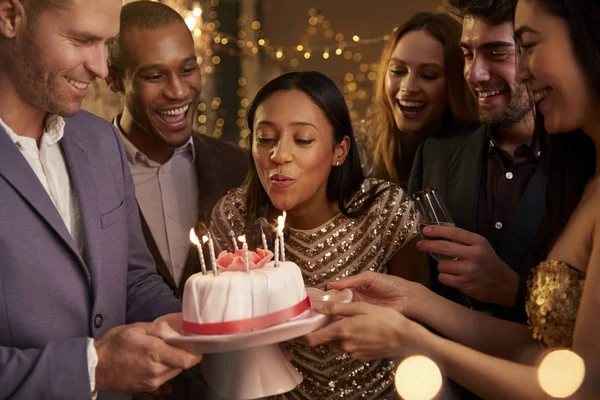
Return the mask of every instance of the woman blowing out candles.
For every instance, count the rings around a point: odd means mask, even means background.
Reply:
[[[388,182],[364,178],[357,153],[349,113],[342,95],[331,80],[318,72],[294,72],[277,77],[260,90],[248,111],[248,124],[251,129],[250,143],[252,163],[246,184],[228,193],[214,208],[210,226],[219,249],[231,249],[228,231],[245,232],[250,239],[255,221],[263,217],[272,224],[286,210],[285,233],[285,257],[300,267],[306,285],[326,290],[328,282],[365,271],[385,272],[427,284],[428,272],[425,258],[416,250],[417,220],[408,196],[401,188]],[[297,342],[287,342],[282,346],[292,362],[303,374],[304,380],[294,391],[284,394],[283,398],[299,398],[344,397],[350,399],[366,396],[379,399],[393,398],[393,362],[382,359],[366,364],[352,359],[333,347],[326,345],[314,349]],[[260,244],[258,231],[256,243],[249,243],[250,249]]]

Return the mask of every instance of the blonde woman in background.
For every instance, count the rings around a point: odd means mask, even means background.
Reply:
[[[366,172],[373,177],[389,180],[406,188],[413,159],[419,145],[428,136],[442,134],[458,129],[456,125],[477,120],[476,103],[463,78],[463,59],[460,47],[461,24],[449,15],[420,12],[394,31],[382,54],[375,95],[365,126],[367,137],[361,139],[367,150],[367,160]]]

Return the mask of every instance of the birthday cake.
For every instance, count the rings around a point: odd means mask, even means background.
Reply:
[[[259,248],[256,252],[247,251],[247,266],[241,249],[233,254],[226,251],[221,253],[216,261],[219,273],[215,275],[211,272],[205,275],[198,273],[191,276],[186,282],[183,299],[183,309],[184,331],[188,334],[221,335],[253,331],[286,322],[306,312],[310,305],[299,266],[292,262],[278,262],[277,266],[271,260],[273,253]]]

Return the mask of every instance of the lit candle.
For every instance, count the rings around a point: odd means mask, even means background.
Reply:
[[[275,240],[274,247],[274,258],[275,268],[279,267],[279,239],[278,236]]]
[[[285,252],[284,237],[283,232],[285,223],[286,215],[286,211],[284,211],[282,216],[279,216],[278,219],[277,233],[279,237],[279,241],[281,260],[283,262],[285,262]]]
[[[245,235],[243,235],[238,237],[238,239],[242,244],[243,253],[244,261],[244,265],[246,272],[249,272],[248,252],[248,246],[246,240]]]
[[[261,227],[261,236],[263,248],[265,251],[268,250],[267,242],[266,237],[263,231],[262,226]]]
[[[211,264],[214,276],[218,276],[218,268],[216,264],[216,260],[214,248],[214,243],[211,235],[209,231],[208,238],[207,235],[203,236],[203,243],[208,241],[210,260],[211,258]]]
[[[194,230],[194,228],[191,228],[190,233],[190,241],[197,247],[198,255],[200,260],[202,273],[205,276],[207,272],[203,253],[202,245],[199,241],[197,236]]]
[[[234,231],[230,231],[228,234],[228,237],[229,235],[233,244],[234,253],[235,252],[237,252],[239,250],[236,239],[235,240],[235,235]]]

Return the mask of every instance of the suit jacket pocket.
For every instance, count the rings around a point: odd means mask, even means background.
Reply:
[[[118,222],[125,217],[126,210],[125,199],[116,208],[109,212],[101,216],[101,226],[103,230],[113,225]]]

